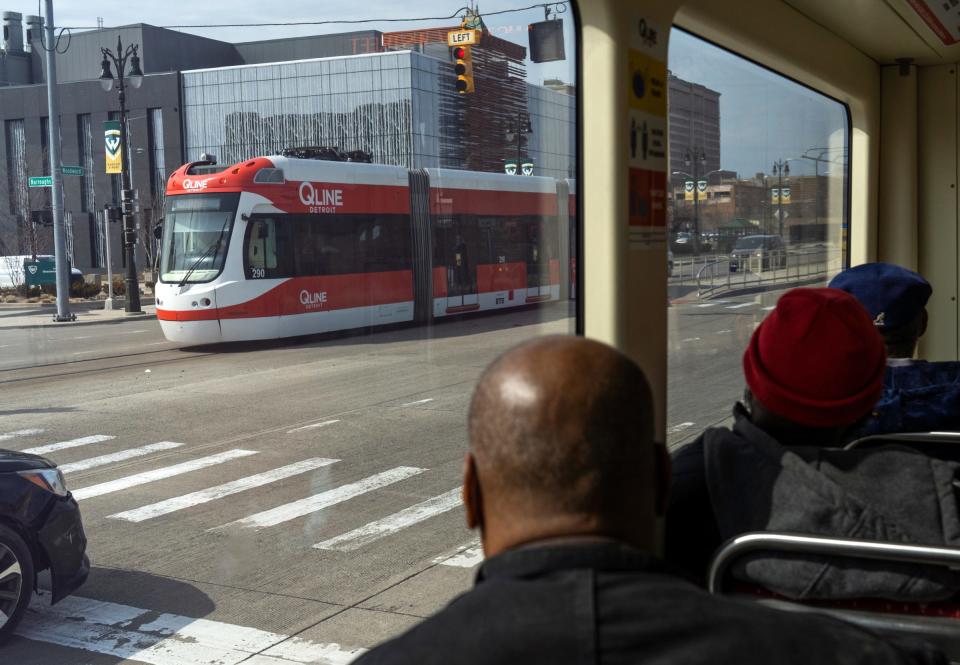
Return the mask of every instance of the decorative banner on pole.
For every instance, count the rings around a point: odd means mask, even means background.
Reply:
[[[697,191],[698,199],[702,201],[707,199],[707,192],[708,180],[698,180],[697,185]]]
[[[685,201],[694,201],[694,196],[695,184],[693,180],[688,180],[684,182],[684,197]]]
[[[525,161],[521,163],[521,171],[522,175],[527,176],[532,176],[534,171],[534,163],[531,161]]]
[[[517,175],[518,165],[516,160],[504,160],[504,172],[508,175]]]
[[[788,187],[783,187],[780,191],[781,202],[784,204],[788,204],[791,203],[791,189]]]
[[[771,203],[779,203],[780,199],[779,190],[778,188],[771,188]]]
[[[121,126],[119,121],[104,121],[104,139],[105,145],[106,167],[105,172],[108,174],[118,174],[122,173],[122,156],[121,133]]]

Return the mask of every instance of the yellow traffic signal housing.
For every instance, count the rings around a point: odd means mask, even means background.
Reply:
[[[456,87],[459,94],[465,94],[474,92],[474,87],[473,72],[471,50],[469,46],[457,46],[453,48],[453,53],[455,60],[455,72],[457,76]]]

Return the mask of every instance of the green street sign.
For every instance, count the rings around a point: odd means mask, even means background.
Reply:
[[[38,177],[28,177],[28,186],[32,188],[41,187],[52,187],[53,181],[51,176],[42,176]]]
[[[84,171],[83,167],[77,166],[61,166],[61,172],[63,175],[76,176],[84,176]]]
[[[38,257],[38,261],[32,261],[26,258],[23,263],[26,282],[27,286],[37,286],[56,283],[56,266],[54,257]]]

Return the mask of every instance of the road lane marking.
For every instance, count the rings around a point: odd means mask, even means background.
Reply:
[[[728,330],[721,330],[716,332],[716,334],[720,335],[723,334],[729,334],[733,332],[733,330],[732,330],[726,329]]]
[[[287,431],[286,433],[289,434],[300,431],[316,428],[323,427],[340,422],[339,418],[338,419],[330,420],[311,424],[304,426],[298,427]]]
[[[426,471],[422,468],[401,466],[374,475],[367,478],[261,512],[208,530],[214,531],[238,527],[258,529],[277,525],[335,505],[368,492],[376,490]]]
[[[341,460],[322,458],[313,458],[236,480],[224,484],[126,511],[108,516],[110,518],[133,522],[140,522],[228,496],[336,463]]]
[[[52,606],[33,602],[15,634],[27,639],[154,665],[292,665],[296,663],[315,663],[319,665],[346,665],[367,650],[360,648],[348,649],[332,643],[320,643],[245,626],[206,619],[200,619],[118,604],[71,596]]]
[[[0,441],[5,441],[24,436],[29,436],[43,433],[46,430],[40,429],[23,429],[0,434]]]
[[[690,338],[686,338],[680,341],[683,343],[687,343],[692,342],[701,341],[701,337],[694,337]]]
[[[699,304],[695,306],[698,308],[708,308],[716,306],[719,303],[703,303],[705,304]]]
[[[455,554],[434,559],[434,563],[445,566],[465,568],[472,568],[482,563],[484,559],[482,546],[478,542],[474,542],[460,547]]]
[[[695,425],[695,422],[683,422],[672,427],[668,429],[668,434],[677,434],[686,430]]]
[[[185,444],[173,442],[164,441],[148,445],[99,456],[71,463],[58,465],[61,472],[67,473],[99,467],[108,464],[138,457],[161,451],[175,449]]]
[[[434,401],[434,398],[427,398],[419,400],[399,405],[402,407],[407,407],[422,404],[428,403]]]
[[[257,454],[257,451],[234,449],[206,457],[200,458],[175,465],[124,477],[73,491],[74,499],[81,500],[119,491],[150,482],[175,476],[216,465],[231,460]]]
[[[22,452],[33,454],[41,455],[52,452],[98,443],[115,439],[115,436],[107,435],[94,435],[88,436],[26,449]]]
[[[296,637],[292,637],[287,640],[243,662],[243,665],[285,665],[289,663],[312,665],[348,665],[368,650],[364,648],[345,648],[336,643],[318,643]]]
[[[746,303],[742,303],[740,304],[727,307],[725,308],[730,310],[743,308],[756,305],[757,303],[753,302],[750,302]]]
[[[776,307],[775,305],[773,306],[762,307],[763,311],[771,311],[775,309]]]
[[[416,504],[386,517],[312,546],[317,549],[344,551],[352,551],[430,518],[458,507],[462,502],[462,491],[460,487]]]

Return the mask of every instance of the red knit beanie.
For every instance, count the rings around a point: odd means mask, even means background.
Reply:
[[[770,411],[796,424],[811,427],[836,427],[852,424],[868,413],[880,397],[886,365],[885,347],[867,312],[854,297],[838,289],[822,288],[796,288],[784,294],[775,308],[754,332],[743,358],[743,368],[747,384],[757,400]]]

